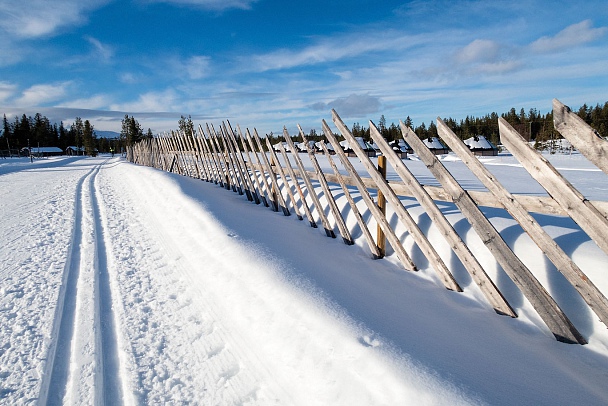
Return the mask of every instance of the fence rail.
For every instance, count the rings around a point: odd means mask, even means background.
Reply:
[[[322,122],[324,136],[336,153],[333,157],[323,141],[320,147],[334,173],[324,173],[302,129],[298,127],[313,170],[307,170],[287,130],[283,132],[290,153],[279,143],[276,152],[267,137],[264,146],[256,130],[242,132],[239,126],[235,129],[226,121],[217,130],[210,124],[188,134],[174,132],[138,143],[129,148],[127,156],[131,162],[213,182],[244,196],[250,201],[270,207],[288,217],[294,212],[298,219],[306,217],[311,227],[318,227],[315,213],[328,237],[336,238],[330,216],[345,244],[351,245],[355,242],[329,184],[339,184],[373,258],[383,258],[385,237],[405,270],[416,271],[418,267],[382,211],[385,200],[446,288],[458,292],[462,289],[452,272],[399,197],[408,197],[416,199],[497,314],[518,317],[515,311],[437,205],[437,201],[453,203],[478,235],[500,266],[527,299],[558,341],[583,344],[587,342],[546,289],[510,247],[478,206],[502,208],[511,216],[578,293],[603,324],[608,325],[608,299],[548,234],[530,213],[570,217],[608,255],[608,201],[588,201],[540,154],[529,146],[521,136],[503,119],[498,119],[501,141],[527,171],[547,192],[549,196],[512,195],[485,167],[441,119],[437,119],[439,135],[485,187],[487,191],[465,190],[442,163],[410,129],[400,122],[402,136],[428,168],[441,186],[422,185],[384,139],[370,120],[370,134],[383,156],[402,181],[389,182],[349,131],[336,112],[332,110],[332,121],[370,176],[361,176],[344,152],[327,122]],[[553,100],[555,128],[592,163],[608,174],[608,142],[596,135],[592,129],[558,100]],[[356,189],[379,230],[378,236],[374,239],[349,187]],[[375,201],[368,190],[376,190],[380,201]],[[348,175],[340,172],[334,158],[340,162]],[[321,194],[312,184],[318,182]]]

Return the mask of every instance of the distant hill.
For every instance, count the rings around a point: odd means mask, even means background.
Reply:
[[[114,139],[118,139],[120,135],[120,133],[113,131],[94,130],[96,131],[94,131],[98,139],[99,138]]]

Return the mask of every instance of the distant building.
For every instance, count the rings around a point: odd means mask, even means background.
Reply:
[[[35,157],[41,157],[60,156],[64,154],[63,149],[56,147],[32,147],[29,151],[27,147],[21,150],[21,155],[25,156],[29,156],[30,154]]]
[[[470,138],[464,141],[474,155],[485,156],[494,156],[498,155],[498,148],[493,144],[483,135],[479,135]]]
[[[430,137],[422,140],[425,145],[436,155],[441,155],[450,153],[449,152],[449,148],[442,143],[439,138],[435,137]]]
[[[355,139],[359,145],[364,151],[368,157],[376,157],[376,151],[374,147],[369,143],[364,140],[363,137],[355,137]],[[344,151],[347,155],[352,157],[356,156],[353,150],[350,146],[347,140],[340,142],[340,145]]]
[[[65,151],[66,155],[84,155],[84,147],[68,146]]]

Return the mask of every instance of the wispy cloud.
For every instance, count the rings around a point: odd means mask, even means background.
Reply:
[[[0,102],[4,102],[5,101],[14,95],[17,89],[17,85],[14,84],[9,82],[0,82]]]
[[[32,38],[54,34],[59,28],[72,25],[81,24],[86,21],[86,12],[98,8],[110,0],[29,0],[26,4],[19,0],[3,0],[0,4],[0,27],[11,35],[22,38]]]
[[[15,100],[14,103],[19,106],[29,107],[36,106],[40,106],[46,103],[58,100],[65,96],[67,92],[67,88],[70,84],[70,82],[61,82],[63,83],[49,84],[42,84],[34,85],[22,92],[22,96]]]
[[[155,91],[147,92],[139,96],[136,101],[130,102],[111,104],[110,110],[128,111],[135,112],[162,112],[175,111],[178,106],[177,102],[179,99],[178,94],[172,89],[169,89],[157,92]]]
[[[297,50],[287,49],[281,49],[263,54],[255,55],[248,60],[252,69],[258,71],[264,71],[280,69],[288,69],[296,67],[313,65],[337,61],[348,58],[352,58],[366,54],[383,52],[389,50],[395,52],[424,43],[424,36],[411,35],[392,30],[350,33],[328,37],[321,37],[316,39],[313,44]]]
[[[594,41],[605,35],[608,30],[608,27],[593,28],[593,24],[591,20],[584,20],[582,22],[568,26],[554,36],[544,36],[533,42],[530,47],[533,51],[541,53],[547,53],[561,50],[565,50]]]
[[[339,112],[342,116],[346,117],[361,116],[378,112],[381,106],[381,102],[378,97],[367,94],[350,94],[349,96],[336,99],[327,103],[321,102],[317,102],[310,106],[313,110],[326,111],[330,109],[334,109]]]
[[[89,36],[84,37],[93,47],[93,55],[97,57],[100,60],[107,63],[113,58],[114,54],[114,49],[110,45],[104,44],[96,38]]]
[[[231,9],[241,9],[246,10],[251,9],[252,5],[259,0],[144,0],[149,3],[164,3],[192,7],[214,11],[221,11]]]

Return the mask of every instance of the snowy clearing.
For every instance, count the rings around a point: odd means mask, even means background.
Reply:
[[[0,404],[249,404],[253,405],[552,404],[608,404],[608,331],[523,232],[501,209],[483,210],[590,342],[584,346],[558,343],[451,204],[439,205],[520,316],[516,319],[496,315],[414,200],[403,200],[465,289],[461,294],[446,290],[415,248],[412,253],[421,270],[416,273],[403,271],[394,255],[374,262],[351,215],[346,220],[358,242],[352,248],[301,221],[270,211],[216,185],[127,163],[119,158],[59,158],[34,161],[11,159],[0,162]],[[608,295],[608,258],[570,219],[534,215],[603,292]],[[606,176],[577,155],[549,157],[558,169],[591,200],[608,200]],[[510,156],[483,159],[487,166],[512,193],[543,193]],[[483,189],[457,160],[443,160],[467,189]],[[413,159],[406,164],[424,184],[433,184],[425,166]],[[389,211],[388,217],[407,244],[409,239]],[[337,185],[332,185],[341,208],[347,204]]]

